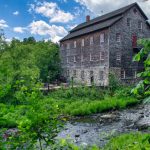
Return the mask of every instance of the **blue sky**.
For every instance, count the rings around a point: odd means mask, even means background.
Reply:
[[[106,0],[108,1],[100,0],[0,0],[0,11],[1,9],[0,18],[0,28],[4,29],[5,35],[8,41],[12,39],[13,37],[21,39],[21,40],[26,37],[33,36],[38,40],[45,39],[50,39],[54,42],[58,41],[67,34],[69,30],[70,30],[78,24],[85,21],[85,16],[90,14],[92,18],[104,14],[108,12],[129,4],[134,2],[138,2],[149,18],[150,16],[150,0],[145,1],[143,0]]]

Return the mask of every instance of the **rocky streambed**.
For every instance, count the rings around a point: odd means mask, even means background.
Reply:
[[[146,105],[139,105],[133,108],[131,108],[121,111],[113,111],[108,113],[104,113],[83,117],[76,117],[67,122],[64,129],[59,133],[57,138],[63,138],[71,140],[78,145],[91,145],[95,144],[100,146],[101,147],[105,145],[110,139],[113,136],[117,135],[121,133],[126,133],[134,131],[134,132],[138,131],[145,132],[149,132],[150,134],[150,128],[149,130],[150,124],[150,105],[148,104]]]

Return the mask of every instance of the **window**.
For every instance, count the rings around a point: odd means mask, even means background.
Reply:
[[[81,74],[81,79],[84,80],[84,71],[82,69]]]
[[[101,33],[100,36],[100,43],[104,43],[104,33]]]
[[[76,70],[73,70],[73,76],[75,79],[77,74]]]
[[[69,57],[67,55],[67,63],[69,63]]]
[[[77,42],[75,40],[74,42],[74,48],[78,47],[77,46]]]
[[[84,47],[84,39],[82,39],[81,46]]]
[[[131,27],[131,19],[129,18],[127,18],[127,26]]]
[[[137,9],[135,7],[133,11],[136,15],[137,13]]]
[[[90,45],[93,45],[94,39],[93,41],[93,37],[90,37]]]
[[[121,72],[121,79],[125,79],[125,71],[123,69]]]
[[[142,25],[143,27],[142,21],[138,21],[138,29],[141,30],[142,30]]]
[[[116,60],[119,61],[121,60],[121,56],[120,52],[117,52],[116,56]]]
[[[121,42],[121,35],[122,34],[118,33],[116,35],[116,40],[117,42]]]
[[[70,49],[70,43],[67,43],[67,49]]]
[[[74,56],[74,63],[76,63],[76,56]]]
[[[132,37],[132,47],[137,47],[137,38],[136,34],[133,34]]]
[[[92,54],[90,52],[90,61],[92,61]]]
[[[100,81],[101,80],[105,79],[104,78],[104,71],[100,71],[99,74]]]
[[[105,56],[105,54],[103,50],[101,53],[100,51],[100,60],[104,60]]]
[[[83,59],[83,55],[81,55],[81,62],[85,61]]]

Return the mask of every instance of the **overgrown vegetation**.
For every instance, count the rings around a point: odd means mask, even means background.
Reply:
[[[131,95],[131,88],[127,87],[121,87],[115,90],[97,88],[95,87],[77,87],[79,88],[62,89],[50,94],[49,96],[51,100],[53,98],[58,105],[63,114],[77,116],[85,115],[89,115],[94,113],[98,113],[102,112],[107,111],[118,109],[123,109],[129,106],[137,104],[140,101]]]
[[[95,145],[96,146],[87,146],[89,147],[81,146],[79,147],[74,145],[74,144],[69,142],[65,140],[63,140],[57,144],[57,147],[62,150],[67,150],[65,149],[74,150],[149,150],[150,146],[150,136],[149,134],[137,132],[138,133],[133,133],[123,134],[117,137],[112,138],[108,144],[103,148],[100,148]]]
[[[113,75],[110,75],[110,87],[105,89],[94,87],[82,87],[63,89],[50,93],[47,97],[43,95],[40,90],[44,82],[53,82],[60,79],[60,72],[61,70],[60,65],[58,45],[51,42],[37,41],[32,37],[20,41],[15,39],[10,44],[6,44],[3,33],[0,36],[0,149],[4,150],[15,149],[43,149],[43,143],[51,149],[67,148],[75,150],[80,149],[72,144],[65,144],[65,140],[62,140],[62,145],[56,144],[54,139],[61,128],[62,124],[60,121],[60,114],[73,116],[80,115],[87,115],[117,109],[123,109],[131,105],[137,104],[140,101],[131,94],[131,87],[123,87]],[[141,95],[149,98],[149,64],[149,41],[144,41],[145,48],[136,56],[136,60],[143,59],[144,55],[148,56],[145,61],[145,71],[139,75],[143,78],[143,79],[134,91],[137,96]],[[125,137],[129,139],[128,146],[132,145],[136,146],[132,143],[134,136],[138,138],[140,145],[143,144],[147,147],[149,139],[145,133],[143,136],[140,134],[134,135],[124,135],[114,139],[110,143],[107,147],[119,148],[124,146],[124,142],[120,143],[120,139],[125,141]],[[95,146],[89,149],[93,150],[99,149]]]
[[[145,102],[149,102],[150,104],[150,39],[146,40],[140,40],[139,42],[143,47],[139,53],[135,56],[134,61],[141,62],[139,61],[143,61],[144,63],[144,68],[143,72],[139,73],[138,76],[139,78],[140,76],[141,80],[137,86],[132,91],[133,93],[139,97],[145,98]]]

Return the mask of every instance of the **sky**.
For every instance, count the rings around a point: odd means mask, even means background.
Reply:
[[[12,38],[20,39],[21,40],[30,36],[34,36],[36,40],[50,40],[54,42],[57,42],[66,35],[67,35],[70,30],[79,24],[86,21],[85,20],[86,15],[90,15],[92,19],[93,18],[104,14],[134,2],[138,2],[138,3],[150,19],[150,0],[0,0],[0,11],[1,9],[0,18],[0,29],[3,29],[6,37],[7,41],[11,41]]]

